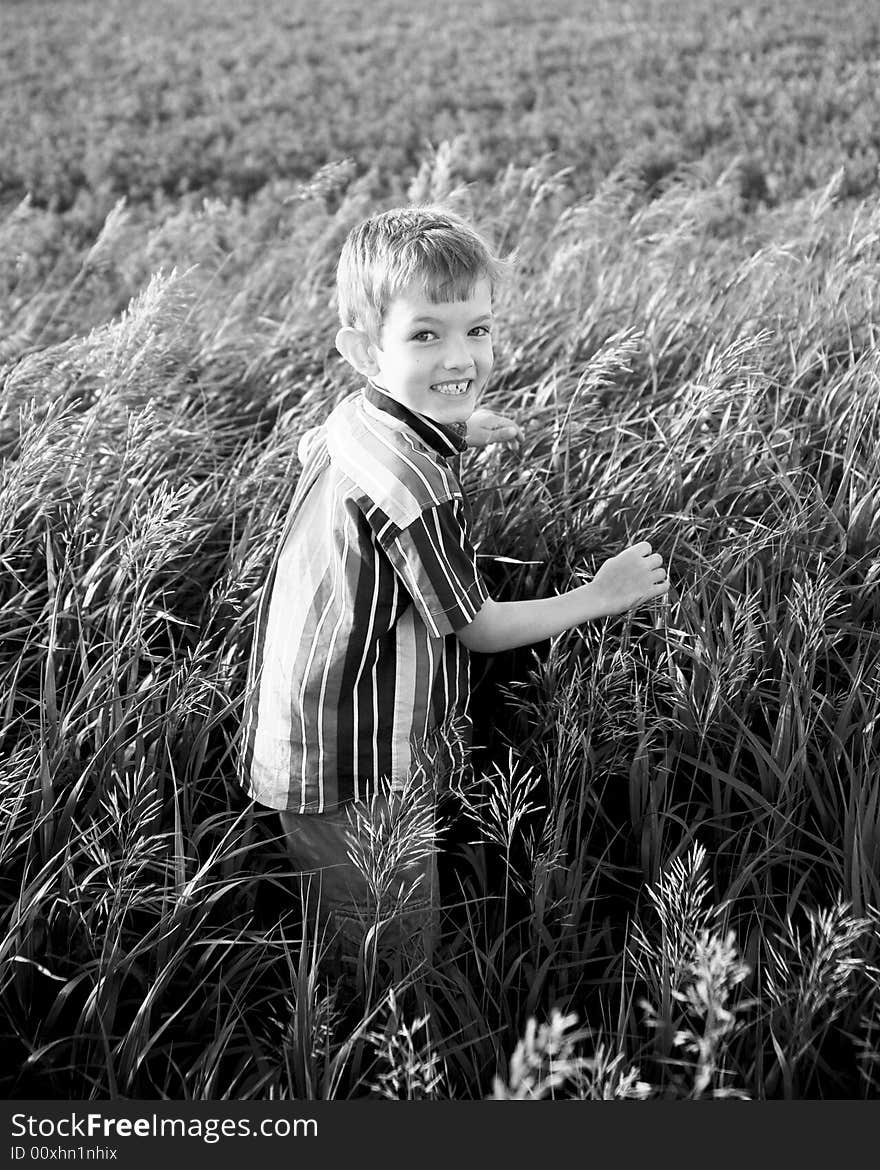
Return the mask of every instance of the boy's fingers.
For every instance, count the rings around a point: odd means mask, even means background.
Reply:
[[[507,424],[493,427],[487,434],[491,441],[502,442],[513,442],[521,440],[522,436],[518,429]]]
[[[641,604],[659,600],[665,597],[668,589],[668,582],[661,585],[656,585],[647,593],[641,599]]]
[[[523,432],[521,427],[517,423],[510,419],[500,415],[492,415],[486,421],[487,426],[491,429],[499,429],[511,435],[522,436]]]

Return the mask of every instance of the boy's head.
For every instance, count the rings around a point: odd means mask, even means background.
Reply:
[[[455,214],[437,207],[399,208],[372,216],[351,231],[343,247],[337,271],[338,302],[341,327],[335,340],[340,353],[359,371],[401,403],[444,424],[467,420],[492,369],[492,295],[504,267],[477,231]]]

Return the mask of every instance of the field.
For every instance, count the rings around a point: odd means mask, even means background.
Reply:
[[[171,3],[42,0],[0,9],[0,284],[0,1092],[7,1098],[273,1099],[296,1098],[875,1098],[880,1088],[880,359],[878,353],[880,234],[880,17],[868,0],[747,4],[725,0],[466,3],[305,1]],[[412,970],[392,981],[368,967],[358,996],[342,999],[324,979],[320,940],[305,939],[276,820],[247,805],[235,780],[235,740],[256,599],[297,476],[297,439],[355,385],[335,351],[334,261],[348,228],[371,209],[419,199],[443,200],[474,218],[515,261],[498,306],[502,323],[488,405],[517,415],[527,434],[520,449],[471,452],[464,464],[486,579],[501,600],[546,594],[576,585],[625,544],[646,537],[664,555],[673,585],[668,606],[589,626],[524,651],[475,660],[476,775],[473,790],[444,802],[444,936],[427,981],[430,1014],[412,1008]]]

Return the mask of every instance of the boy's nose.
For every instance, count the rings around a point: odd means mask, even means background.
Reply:
[[[450,345],[445,355],[444,366],[447,369],[470,369],[473,365],[470,350],[465,342]]]

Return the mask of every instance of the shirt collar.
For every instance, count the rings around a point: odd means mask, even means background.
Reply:
[[[390,396],[369,380],[363,391],[364,398],[375,407],[404,422],[429,446],[439,454],[447,457],[461,453],[467,447],[465,422],[446,425],[414,412]]]

